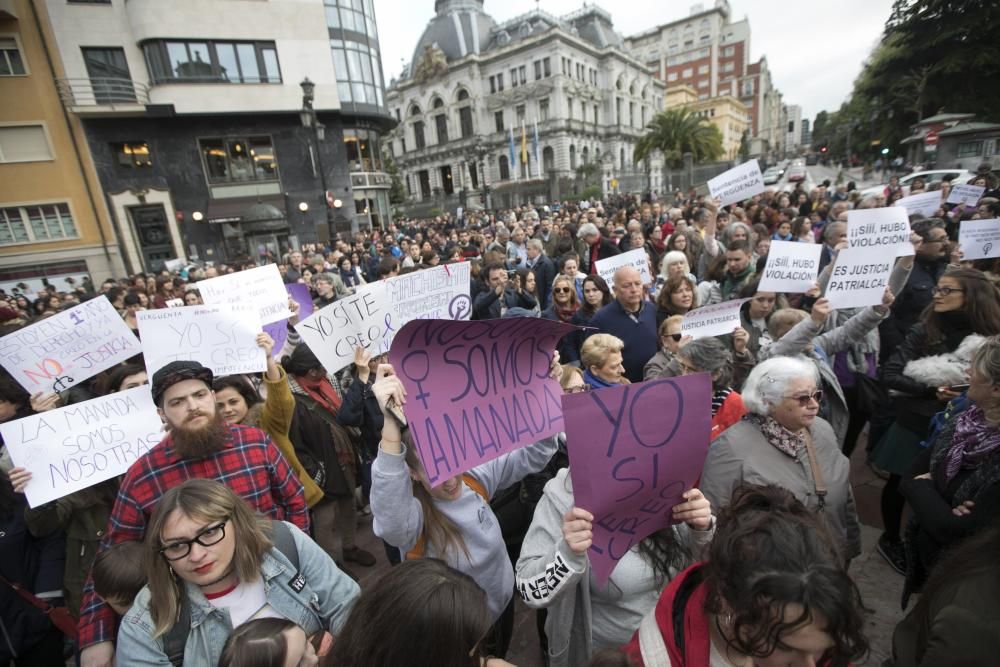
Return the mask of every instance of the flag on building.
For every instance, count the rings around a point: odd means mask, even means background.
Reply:
[[[510,171],[516,179],[517,171],[517,165],[515,155],[515,147],[514,140],[513,129],[512,126],[509,130],[509,145],[508,147],[510,167]]]
[[[539,149],[538,134],[537,119],[533,123],[532,150],[536,166],[536,170],[539,176],[541,175],[541,162],[539,156]]]
[[[527,148],[526,131],[524,122],[522,119],[521,136],[521,146],[520,153],[522,164],[527,165],[527,177],[530,178],[530,166]]]

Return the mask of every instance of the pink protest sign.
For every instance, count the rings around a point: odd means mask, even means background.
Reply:
[[[487,461],[561,431],[564,427],[559,383],[548,376],[551,357],[560,338],[577,328],[560,322],[534,318],[513,318],[481,321],[413,320],[402,327],[392,342],[388,358],[408,391],[405,412],[410,431],[430,483],[434,486]]]
[[[597,583],[603,586],[618,562],[628,550],[650,534],[671,525],[671,509],[699,479],[709,447],[711,423],[711,384],[708,374],[696,374],[563,396],[562,403],[576,505],[594,514],[593,543],[588,554]]]
[[[299,283],[285,285],[286,292],[300,305],[299,316],[300,321],[313,314],[314,306],[307,285]],[[287,318],[263,326],[263,330],[270,335],[275,342],[273,353],[277,358],[287,339]]]

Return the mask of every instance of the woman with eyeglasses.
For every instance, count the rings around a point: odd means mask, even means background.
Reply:
[[[835,433],[829,422],[818,416],[823,393],[818,387],[819,376],[812,362],[798,357],[776,357],[759,363],[749,375],[742,390],[742,400],[748,412],[739,422],[731,426],[711,444],[701,479],[701,489],[715,508],[727,505],[734,489],[743,483],[774,485],[787,489],[808,508],[821,515],[839,545],[841,559],[848,561],[861,553],[860,527],[849,478],[850,462],[842,453]]]
[[[291,524],[273,522],[256,513],[227,486],[214,480],[192,479],[165,492],[151,516],[144,544],[144,565],[148,582],[121,623],[118,636],[117,661],[125,665],[163,665],[169,663],[174,642],[183,647],[183,666],[217,665],[231,631],[248,620],[267,617],[293,619],[309,636],[321,631],[338,634],[359,594],[359,588],[316,543]],[[187,623],[190,627],[173,628],[179,623]]]
[[[906,573],[907,561],[901,538],[901,521],[905,500],[899,489],[900,482],[923,449],[920,443],[924,439],[933,416],[964,391],[966,364],[949,357],[961,347],[968,347],[967,338],[972,335],[989,336],[1000,334],[1000,290],[979,270],[962,268],[946,271],[932,290],[933,299],[902,343],[897,347],[882,366],[880,380],[892,393],[896,419],[879,441],[871,457],[872,463],[891,474],[882,492],[881,507],[884,529],[877,546],[879,552],[901,575]]]
[[[577,298],[577,293],[572,279],[564,275],[558,275],[553,282],[551,305],[540,314],[542,318],[571,324],[580,307]],[[560,341],[557,347],[561,360],[564,364],[579,361],[579,336],[577,331],[572,331],[564,336]]]
[[[674,315],[665,319],[658,327],[659,350],[646,364],[643,369],[643,379],[648,380],[676,376],[678,369],[676,363],[676,356],[682,346],[684,337],[681,331],[683,319],[681,315]]]
[[[740,420],[747,411],[740,394],[733,389],[734,364],[733,355],[726,344],[718,338],[708,337],[691,341],[679,346],[676,359],[682,376],[700,373],[709,373],[712,381],[712,415],[711,440],[715,439],[731,426]]]

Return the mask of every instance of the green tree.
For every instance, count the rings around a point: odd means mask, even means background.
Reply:
[[[713,161],[721,158],[723,151],[723,137],[718,128],[707,120],[694,114],[692,110],[686,107],[679,107],[662,111],[655,115],[647,127],[648,131],[636,144],[633,156],[634,162],[641,162],[658,150],[663,154],[668,165],[673,168],[681,167],[684,153],[690,152],[695,162]]]
[[[390,176],[391,180],[389,195],[389,200],[391,205],[399,205],[404,203],[406,199],[406,193],[404,185],[401,179],[398,167],[395,163],[388,142],[382,142],[381,148],[381,152],[383,159],[383,165],[386,172]]]

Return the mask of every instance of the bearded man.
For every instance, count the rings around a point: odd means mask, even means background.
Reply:
[[[252,508],[273,519],[289,521],[309,533],[309,513],[301,483],[277,448],[263,431],[252,427],[226,424],[216,409],[212,371],[193,361],[175,361],[154,372],[151,390],[153,399],[168,430],[163,439],[131,465],[122,481],[101,549],[126,540],[142,540],[150,514],[165,491],[191,478],[207,478],[222,482],[243,498]],[[92,580],[89,576],[85,584],[79,624],[81,663],[84,667],[111,665],[113,661],[114,611],[94,593]]]

